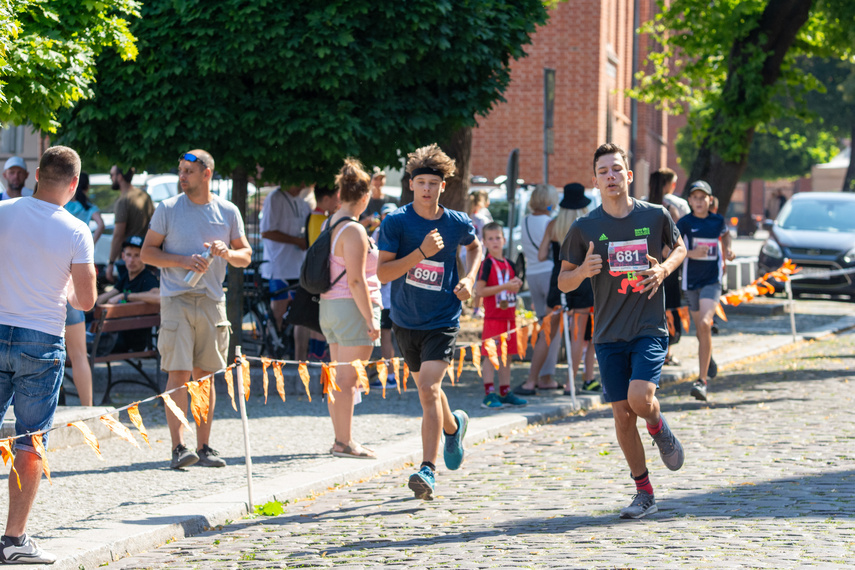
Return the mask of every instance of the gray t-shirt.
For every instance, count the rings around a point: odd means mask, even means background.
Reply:
[[[162,248],[164,252],[182,255],[200,254],[204,252],[204,243],[220,240],[228,245],[233,240],[245,235],[244,225],[238,209],[234,204],[214,194],[210,203],[202,205],[195,204],[183,193],[159,203],[151,220],[150,229],[164,236]],[[166,297],[175,296],[192,291],[206,293],[209,298],[218,301],[224,300],[223,282],[225,278],[227,262],[222,257],[212,257],[210,267],[194,288],[183,281],[189,270],[179,267],[161,268],[160,295]]]
[[[584,262],[590,241],[594,243],[594,252],[602,257],[603,267],[600,273],[591,278],[594,294],[594,343],[629,341],[639,337],[668,337],[665,313],[664,288],[660,287],[652,299],[648,299],[649,291],[642,295],[637,284],[645,278],[636,273],[649,268],[647,253],[661,262],[663,246],[674,247],[680,238],[679,233],[669,213],[661,206],[633,200],[634,208],[626,218],[615,218],[607,214],[601,206],[574,222],[561,248],[560,259],[578,266]]]

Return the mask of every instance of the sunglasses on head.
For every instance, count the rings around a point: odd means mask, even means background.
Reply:
[[[183,153],[179,158],[179,160],[185,160],[189,162],[199,162],[205,168],[207,168],[207,164],[203,158],[198,156],[191,153]]]

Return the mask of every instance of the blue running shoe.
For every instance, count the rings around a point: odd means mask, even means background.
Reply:
[[[527,405],[527,400],[521,398],[512,392],[508,392],[507,396],[500,396],[499,399],[500,403],[505,406],[518,407],[522,407]]]
[[[491,393],[486,396],[482,402],[481,407],[487,409],[499,409],[505,406],[500,400],[498,395],[494,393]]]
[[[458,429],[454,435],[449,435],[445,434],[444,461],[446,466],[449,470],[455,470],[460,468],[464,458],[464,453],[463,442],[466,432],[468,426],[469,418],[465,411],[459,410],[455,410],[453,415],[457,421]]]
[[[433,472],[428,466],[422,466],[419,471],[413,474],[409,478],[408,486],[414,493],[416,499],[427,500],[433,500],[433,493],[435,486],[435,477]]]

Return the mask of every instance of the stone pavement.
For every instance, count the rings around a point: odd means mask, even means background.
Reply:
[[[416,501],[405,485],[411,466],[288,504],[281,516],[247,518],[109,565],[115,569],[347,568],[580,568],[603,567],[708,568],[810,568],[851,567],[855,546],[855,396],[850,375],[855,362],[855,336],[848,334],[824,342],[807,344],[749,365],[713,382],[714,401],[703,404],[687,397],[681,386],[666,387],[661,394],[663,409],[686,449],[684,469],[671,473],[661,463],[655,448],[648,448],[648,462],[660,512],[638,521],[618,519],[618,511],[630,501],[633,490],[622,455],[615,441],[610,413],[604,409],[518,430],[469,447],[466,462],[458,472],[439,471],[436,501]]]
[[[228,462],[224,469],[191,468],[185,471],[168,470],[170,448],[162,404],[143,404],[139,408],[150,435],[151,450],[138,437],[139,449],[118,438],[99,438],[103,462],[85,445],[48,451],[53,484],[43,481],[28,529],[44,547],[61,556],[54,568],[91,568],[224,523],[240,519],[247,511],[246,472],[242,456],[243,440],[240,421],[221,388],[212,442]],[[255,368],[248,407],[254,475],[254,502],[296,500],[402,467],[406,463],[420,460],[420,408],[414,387],[404,394],[390,393],[384,401],[372,392],[356,409],[354,436],[379,452],[378,462],[331,458],[328,453],[333,436],[325,405],[318,397],[309,403],[305,395],[289,395],[286,403],[273,393],[266,405],[259,393],[260,371]],[[568,398],[553,390],[528,399],[530,405],[522,410],[486,411],[479,407],[483,394],[479,378],[470,368],[458,386],[447,388],[453,407],[467,409],[473,419],[467,439],[470,446],[536,423],[571,414]],[[789,344],[789,317],[733,314],[714,341],[716,358],[722,365],[722,374],[739,371],[745,359]],[[799,330],[829,331],[854,326],[855,304],[799,301],[798,310]],[[691,377],[696,340],[686,335],[675,351],[685,362],[665,380]],[[148,396],[127,386],[112,399],[117,407]],[[521,382],[528,370],[525,363],[514,366],[514,383]],[[629,496],[621,477],[616,487],[624,494],[616,500],[622,504]],[[581,403],[587,408],[596,407],[598,397],[586,397]],[[603,433],[603,443],[613,442],[608,428]],[[391,488],[403,487],[400,472]],[[0,519],[5,515],[6,501],[0,501]],[[673,388],[684,393],[689,389],[684,383]],[[83,439],[69,428],[70,438]],[[120,419],[129,426],[126,413]],[[587,417],[600,418],[602,411]]]

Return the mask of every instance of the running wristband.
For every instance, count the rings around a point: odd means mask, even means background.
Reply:
[[[427,256],[423,251],[419,245],[418,249],[421,254],[422,254],[424,259],[428,258],[427,257]]]

